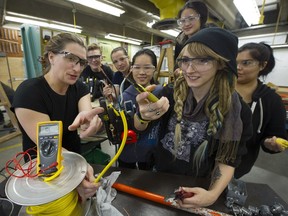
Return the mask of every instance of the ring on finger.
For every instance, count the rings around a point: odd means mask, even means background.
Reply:
[[[160,115],[160,111],[158,111],[160,110],[156,111],[156,115]]]
[[[151,108],[151,103],[149,103],[148,106],[148,111],[150,112],[154,112],[155,110],[156,109]]]

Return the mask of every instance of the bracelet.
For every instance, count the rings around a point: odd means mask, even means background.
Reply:
[[[138,112],[135,113],[135,114],[137,118],[140,122],[142,124],[147,124],[151,121],[150,120],[146,120],[142,118],[140,113]]]

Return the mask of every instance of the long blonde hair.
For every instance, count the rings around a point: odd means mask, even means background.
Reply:
[[[231,106],[231,97],[235,87],[236,78],[232,71],[229,71],[226,63],[228,60],[219,55],[212,50],[206,46],[200,43],[190,43],[183,49],[179,55],[180,59],[183,55],[184,49],[186,49],[190,55],[195,56],[209,56],[215,59],[217,63],[218,67],[214,80],[210,88],[208,97],[204,105],[205,114],[206,114],[209,120],[209,123],[207,131],[207,136],[214,136],[222,127],[225,115],[227,114]],[[174,88],[174,94],[173,96],[175,101],[174,110],[176,114],[177,121],[175,129],[174,148],[175,150],[180,146],[181,136],[181,129],[180,122],[182,118],[184,104],[187,97],[189,87],[182,73],[175,81]],[[207,140],[201,144],[197,150],[194,155],[194,161],[198,170],[201,161],[204,155],[207,144]]]

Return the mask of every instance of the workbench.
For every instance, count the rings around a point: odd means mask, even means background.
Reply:
[[[169,195],[180,186],[196,187],[200,186],[208,189],[210,181],[208,179],[191,177],[191,176],[176,175],[172,174],[130,169],[111,167],[105,175],[109,175],[112,171],[122,171],[116,182],[156,194],[164,196],[164,197]],[[112,203],[123,215],[128,215],[132,216],[136,215],[147,216],[153,215],[162,216],[180,216],[192,215],[191,213],[160,204],[118,191],[116,198]],[[246,183],[247,191],[248,196],[246,200],[245,207],[252,206],[259,207],[262,205],[272,205],[275,203],[280,203],[287,211],[288,207],[288,204],[280,197],[266,184]],[[216,203],[208,208],[225,213],[231,213],[224,203],[226,199],[225,192],[223,193],[216,202]],[[100,173],[104,166],[96,165],[92,165],[95,173]]]
[[[198,186],[206,188],[209,186],[209,180],[202,178],[195,178],[190,176],[176,175],[165,173],[128,169],[115,167],[111,167],[104,176],[110,175],[111,171],[122,171],[116,182],[163,196],[167,196],[180,186],[186,186],[193,187]],[[191,213],[178,209],[163,205],[122,192],[118,191],[115,200],[113,200],[112,205],[118,209],[123,215],[136,216],[140,215],[143,216],[163,216],[184,216],[193,215]],[[249,205],[257,207],[264,205],[272,206],[275,203],[280,203],[287,211],[288,207],[288,204],[280,197],[266,184],[246,183],[248,197],[244,206],[248,207]],[[216,202],[216,203],[208,208],[217,211],[231,214],[230,210],[225,205],[225,191],[223,193]],[[5,198],[5,186],[6,180],[0,184],[0,195]],[[100,173],[104,167],[103,165],[92,165],[94,169],[95,173]],[[10,212],[10,208],[4,209],[0,209],[0,215],[6,215]],[[12,215],[16,215],[21,206],[15,205],[15,207]]]

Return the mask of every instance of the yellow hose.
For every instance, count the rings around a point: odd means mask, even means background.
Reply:
[[[111,166],[118,158],[123,150],[127,139],[128,129],[127,121],[123,110],[119,112],[122,119],[124,129],[124,133],[122,141],[118,151],[116,154],[109,163],[105,167],[97,177],[94,182],[97,183],[106,172]]]
[[[42,205],[34,206],[28,206],[26,209],[26,213],[30,215],[37,216],[51,215],[55,216],[59,215],[60,216],[69,216],[71,215],[80,216],[83,214],[83,210],[79,202],[78,201],[78,193],[75,189],[73,191],[62,197],[52,202],[47,203]],[[42,195],[45,196],[45,194]]]
[[[68,216],[72,215],[75,216],[79,216],[83,215],[83,210],[79,202],[78,201],[78,194],[76,190],[73,190],[73,191],[62,197],[56,200],[42,205],[34,206],[28,206],[26,209],[26,213],[30,215],[37,216],[51,215],[56,216]],[[124,133],[122,141],[120,147],[118,151],[111,161],[105,167],[95,180],[96,184],[111,166],[118,158],[123,150],[127,139],[128,129],[127,121],[123,109],[121,112],[120,110],[120,115],[122,120],[124,129]],[[116,111],[118,115],[119,113],[116,109],[115,110],[114,108],[114,112]]]

